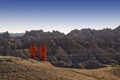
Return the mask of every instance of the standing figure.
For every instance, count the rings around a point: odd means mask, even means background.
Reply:
[[[40,47],[40,60],[46,61],[46,46],[43,42],[42,45]]]
[[[36,57],[36,53],[37,55],[38,50],[35,44],[33,42],[32,45],[30,47],[30,57],[33,59],[37,58]]]

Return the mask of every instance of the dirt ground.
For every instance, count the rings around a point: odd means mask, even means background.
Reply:
[[[26,60],[18,58],[19,57],[4,56],[0,56],[0,80],[120,80],[120,67],[111,67],[96,69],[77,69],[65,68],[61,68],[52,66],[49,62],[45,61],[38,61],[31,59]]]

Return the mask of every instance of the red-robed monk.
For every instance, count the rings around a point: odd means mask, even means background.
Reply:
[[[38,51],[38,50],[35,44],[33,43],[30,47],[30,57],[33,59],[35,59],[36,55]]]
[[[43,42],[42,45],[40,47],[40,59],[44,61],[46,61],[46,46]]]

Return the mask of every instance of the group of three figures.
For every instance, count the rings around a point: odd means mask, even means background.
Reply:
[[[30,57],[33,59],[35,59],[38,52],[38,48],[36,47],[35,43],[32,43],[30,46]],[[40,47],[40,60],[45,61],[46,61],[46,46],[43,42],[42,45]]]

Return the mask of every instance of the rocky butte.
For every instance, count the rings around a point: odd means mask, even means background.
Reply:
[[[28,59],[30,58],[29,51],[29,47],[32,42],[35,42],[36,46],[37,44],[38,49],[42,42],[44,42],[47,46],[47,61],[49,61],[52,65],[61,67],[74,68],[84,68],[91,69],[109,66],[119,66],[120,64],[120,26],[116,27],[118,28],[112,30],[108,28],[101,30],[96,30],[88,29],[76,30],[78,29],[73,30],[69,33],[66,36],[65,34],[58,31],[49,32],[45,32],[42,30],[38,30],[26,31],[24,35],[23,36],[13,37],[8,33],[10,32],[1,33],[0,36],[0,55],[7,56],[14,56],[26,59]],[[40,59],[39,58],[38,56],[39,54],[38,52],[36,60]]]

